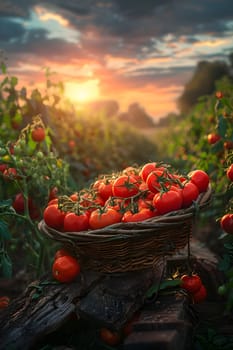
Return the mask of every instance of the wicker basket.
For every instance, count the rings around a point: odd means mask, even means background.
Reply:
[[[192,233],[192,227],[194,219],[199,210],[204,209],[210,202],[212,192],[210,186],[207,191],[199,195],[198,200],[189,208],[171,212],[161,216],[157,216],[141,222],[123,223],[114,224],[101,229],[78,232],[60,232],[47,226],[43,220],[39,224],[39,229],[48,237],[63,244],[63,246],[73,251],[79,259],[83,269],[86,269],[106,273],[125,272],[146,269],[146,268],[155,267],[158,261],[167,256],[172,255],[186,246]]]

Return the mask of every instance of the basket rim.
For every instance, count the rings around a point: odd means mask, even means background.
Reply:
[[[73,232],[62,232],[50,227],[42,219],[38,225],[39,230],[46,234],[51,238],[55,239],[59,237],[65,240],[84,241],[88,239],[100,237],[104,239],[112,239],[127,238],[148,233],[150,234],[155,231],[156,228],[169,228],[193,220],[200,210],[208,206],[210,203],[213,191],[212,190],[211,185],[209,185],[207,191],[199,194],[197,199],[190,207],[170,212],[164,215],[156,216],[140,222],[117,223],[95,230],[90,229],[85,231]]]

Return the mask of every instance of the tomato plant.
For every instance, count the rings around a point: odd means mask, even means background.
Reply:
[[[71,282],[79,275],[80,271],[80,265],[78,261],[74,257],[66,255],[59,257],[54,261],[54,262],[52,266],[52,273],[54,278],[60,282],[65,283],[67,283]]]

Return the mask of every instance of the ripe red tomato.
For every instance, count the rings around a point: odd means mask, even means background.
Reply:
[[[48,198],[50,202],[53,198],[54,199],[58,197],[58,188],[56,187],[54,187],[50,189],[49,194],[49,198]]]
[[[222,91],[217,91],[215,94],[216,98],[220,99],[223,98],[223,95]]]
[[[31,132],[31,136],[33,141],[37,142],[41,142],[45,139],[46,133],[44,128],[42,127],[35,127]]]
[[[100,337],[102,341],[108,345],[113,346],[114,346],[118,345],[121,341],[121,337],[119,333],[115,331],[110,330],[106,328],[101,328],[100,331]]]
[[[44,211],[43,216],[45,223],[49,226],[55,229],[62,229],[64,221],[65,213],[63,212],[59,209],[57,204],[53,204],[48,206],[47,206]]]
[[[102,210],[98,209],[94,210],[90,215],[89,220],[89,225],[91,228],[92,229],[99,229],[105,227],[121,221],[122,215],[120,212],[114,209],[109,207],[108,209],[108,206],[104,212]]]
[[[186,291],[190,293],[194,293],[198,291],[202,285],[202,282],[200,278],[197,274],[192,274],[194,275],[183,275],[181,278],[181,288],[185,289]]]
[[[80,214],[78,215],[72,212],[68,213],[67,213],[64,218],[64,225],[63,223],[64,231],[67,232],[75,232],[84,231],[88,229],[89,227],[89,219],[86,213]]]
[[[57,250],[54,257],[54,261],[60,257],[65,256],[70,256],[70,252],[67,250],[62,248],[62,249]]]
[[[110,197],[113,195],[112,186],[112,181],[108,180],[104,180],[99,183],[95,184],[95,188],[96,187],[98,188],[98,192],[99,194],[103,199],[105,201]]]
[[[230,181],[233,181],[233,164],[232,164],[228,167],[227,172],[227,176]]]
[[[18,174],[16,169],[11,167],[7,168],[6,168],[3,173],[3,176],[5,180],[13,180],[20,179],[20,176]]]
[[[148,175],[152,172],[156,170],[158,170],[158,168],[157,163],[155,162],[149,162],[151,163],[146,163],[142,168],[140,172],[140,175],[142,179],[146,182]],[[159,169],[164,170],[162,169],[160,169],[162,168],[160,166]]]
[[[194,293],[192,295],[193,303],[198,303],[202,302],[206,299],[207,295],[207,291],[204,285],[201,285],[199,289]]]
[[[20,214],[23,214],[25,210],[25,201],[24,197],[22,193],[17,193],[15,197],[13,202],[12,205],[16,212]],[[33,206],[32,199],[29,197],[27,200],[28,204],[28,208],[31,209]]]
[[[121,175],[113,182],[112,187],[113,196],[119,197],[126,198],[136,195],[139,191],[139,182],[132,176],[125,175]]]
[[[124,170],[123,168],[122,174],[125,175],[134,177],[138,182],[139,183],[143,182],[142,181],[142,180],[141,176],[140,176],[137,168],[130,166],[126,167]]]
[[[221,136],[217,134],[213,133],[209,133],[211,134],[208,134],[207,139],[209,144],[214,144],[220,140],[221,138]]]
[[[233,149],[233,141],[225,141],[224,144],[224,149],[229,150]]]
[[[10,300],[11,299],[7,296],[4,296],[0,297],[0,309],[2,309],[8,307]]]
[[[166,175],[163,170],[155,170],[149,174],[147,178],[146,183],[150,191],[154,193],[158,193],[159,192],[161,188],[161,184],[164,184],[165,186],[165,181]]]
[[[160,214],[162,215],[166,213],[180,209],[182,205],[182,196],[180,192],[178,191],[173,190],[169,190],[169,191],[162,193],[156,193],[153,199],[153,206],[157,209],[159,216]]]
[[[226,214],[221,218],[220,223],[221,227],[225,232],[229,234],[233,234],[233,215],[232,213],[228,213]]]
[[[198,188],[200,193],[203,192],[205,192],[207,190],[210,180],[208,175],[205,171],[201,170],[198,169],[198,170],[191,171],[188,175],[192,183],[193,182]]]
[[[195,184],[191,182],[186,182],[188,183],[185,183],[183,188],[182,189],[182,197],[183,201],[182,206],[184,208],[186,208],[192,205],[193,201],[194,201],[198,198],[199,192],[198,188]]]
[[[3,175],[4,171],[8,168],[8,165],[6,164],[0,164],[0,171]]]
[[[145,192],[146,190],[146,194],[145,198],[149,200],[152,200],[154,196],[154,192],[150,191],[147,184],[145,184],[147,183],[143,181],[139,186],[139,191],[141,192]]]
[[[125,212],[122,218],[122,222],[134,222],[143,221],[155,216],[155,213],[157,212],[150,210],[152,209],[144,208],[139,211],[135,213],[131,212],[130,210]]]
[[[52,273],[54,278],[60,282],[64,283],[68,283],[71,282],[79,275],[80,271],[80,265],[78,261],[74,257],[65,255],[64,256],[58,257],[54,262],[52,268]]]

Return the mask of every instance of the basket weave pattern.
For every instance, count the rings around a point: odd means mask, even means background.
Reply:
[[[79,232],[61,232],[47,226],[43,220],[39,224],[39,229],[48,237],[54,240],[62,243],[64,247],[71,249],[78,257],[83,268],[95,271],[107,273],[132,271],[144,269],[155,266],[158,261],[166,256],[172,255],[179,250],[186,246],[192,233],[192,225],[198,210],[205,208],[210,202],[212,192],[210,187],[205,193],[200,194],[195,204],[188,208],[152,218],[141,222],[123,223],[114,224],[98,230],[91,230]]]

